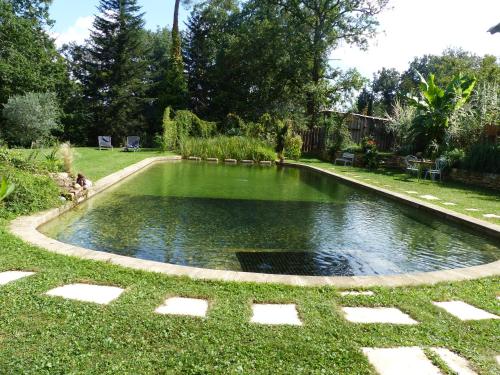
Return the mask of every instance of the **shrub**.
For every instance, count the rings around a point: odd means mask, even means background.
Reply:
[[[215,134],[216,129],[216,125],[215,123],[202,120],[190,111],[186,110],[179,110],[176,111],[174,120],[176,124],[177,134],[178,140],[188,136],[197,137],[209,137]]]
[[[62,158],[63,164],[63,168],[65,172],[71,175],[73,174],[73,158],[74,160],[73,150],[69,142],[65,142],[60,146],[59,151],[60,154]]]
[[[284,152],[285,156],[292,159],[297,160],[300,158],[301,154],[302,146],[303,142],[301,136],[297,135],[288,134],[285,138],[284,147]]]
[[[231,113],[229,113],[226,117],[221,126],[220,131],[221,133],[231,135],[241,135],[244,131],[245,126],[245,122],[238,115]]]
[[[7,198],[14,192],[15,188],[15,184],[14,184],[10,182],[5,177],[4,175],[1,179],[0,184],[0,203],[6,199]]]
[[[473,171],[489,173],[500,173],[500,145],[496,144],[477,144],[470,147],[465,156],[461,165],[464,168]]]
[[[446,158],[448,162],[448,167],[452,168],[459,167],[465,156],[465,153],[463,149],[455,149],[448,151],[444,152],[442,156]]]
[[[10,145],[26,146],[30,146],[32,141],[45,140],[49,139],[53,131],[60,129],[60,112],[57,100],[54,93],[34,93],[30,92],[23,95],[19,95],[9,98],[8,103],[4,105],[3,116],[6,120],[6,125],[2,130],[2,135]]]
[[[350,133],[348,127],[347,117],[344,115],[335,113],[325,120],[324,124],[327,136],[326,147],[328,151],[330,159],[334,160],[337,152],[347,147],[352,141]]]
[[[380,163],[380,156],[378,152],[376,143],[373,137],[364,137],[361,143],[361,146],[364,154],[363,159],[364,164],[367,168],[371,169],[375,169],[379,167]]]
[[[53,207],[59,204],[59,189],[53,180],[49,176],[16,168],[10,165],[2,164],[0,167],[0,175],[5,176],[9,182],[15,185],[15,189],[8,199],[4,201],[0,208],[0,217],[7,218],[13,215],[28,214]]]
[[[166,151],[175,149],[178,145],[178,139],[177,128],[176,123],[172,120],[170,116],[171,108],[167,107],[164,112],[163,116],[162,125],[162,134],[159,140],[159,144],[162,151]]]
[[[392,108],[393,108],[392,114],[387,116],[389,120],[386,125],[388,130],[394,135],[394,149],[399,152],[401,149],[413,144],[414,140],[414,134],[412,130],[412,125],[416,115],[416,109],[412,106],[404,106],[397,98]],[[413,150],[409,152],[412,153]]]
[[[230,159],[245,160],[245,159],[257,161],[268,160],[274,161],[276,156],[270,145],[263,141],[257,139],[244,137],[217,136],[212,138],[185,138],[181,143],[179,151],[183,157],[196,156],[204,158],[214,157],[222,160],[230,158]]]

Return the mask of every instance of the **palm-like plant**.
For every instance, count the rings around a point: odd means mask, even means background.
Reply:
[[[3,176],[0,185],[0,202],[1,202],[7,198],[10,194],[12,194],[15,189],[15,184],[11,183],[9,183],[7,179]]]
[[[413,129],[416,137],[420,139],[427,147],[431,144],[435,144],[439,146],[443,146],[446,131],[449,126],[449,120],[452,114],[465,104],[469,98],[474,88],[476,81],[473,77],[462,76],[461,74],[455,76],[445,89],[438,86],[435,82],[434,74],[430,74],[427,82],[421,74],[417,72],[421,81],[419,86],[420,90],[420,97],[408,96],[409,103],[417,109],[417,115],[414,122]]]

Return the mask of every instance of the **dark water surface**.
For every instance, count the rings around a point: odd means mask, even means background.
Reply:
[[[399,204],[375,194],[340,183],[336,179],[307,170],[291,168],[209,164],[185,161],[177,163],[159,163],[129,178],[119,185],[97,196],[42,227],[42,232],[63,242],[102,251],[163,262],[207,268],[269,273],[308,275],[359,275],[392,274],[415,271],[428,271],[477,265],[494,261],[500,257],[500,242],[416,209]]]

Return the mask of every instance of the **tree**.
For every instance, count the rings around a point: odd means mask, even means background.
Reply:
[[[84,89],[84,94],[88,101],[89,107],[94,113],[94,125],[90,132],[91,138],[105,134],[120,138],[128,134],[142,134],[146,129],[146,123],[143,114],[144,108],[149,100],[146,96],[148,86],[145,80],[147,67],[146,57],[148,52],[144,50],[143,37],[143,16],[136,0],[101,0],[98,10],[99,14],[95,19],[88,46],[76,51],[83,60],[77,67]]]
[[[45,25],[52,26],[54,22],[50,19],[49,14],[49,8],[53,1],[51,0],[4,0],[11,5],[13,10],[16,15],[20,17],[34,21],[38,24],[40,29]]]
[[[379,109],[374,110],[375,116],[384,117],[386,113],[391,115],[395,100],[399,92],[400,73],[395,69],[382,68],[374,75],[372,83],[372,91],[375,96]]]
[[[375,29],[378,24],[376,17],[387,4],[389,0],[272,0],[281,6],[283,12],[291,15],[290,32],[298,32],[302,34],[306,53],[302,58],[310,71],[310,82],[314,85],[319,85],[321,80],[325,78],[328,52],[335,48],[342,41],[350,44],[354,44],[366,49],[368,38],[374,35]],[[309,95],[307,102],[307,112],[313,125],[317,124],[320,107],[314,95]]]
[[[6,124],[1,130],[1,135],[10,145],[23,146],[30,146],[32,141],[46,140],[50,138],[52,132],[60,128],[60,113],[58,104],[55,93],[35,93],[29,92],[24,95],[17,95],[10,98],[8,102],[4,105],[3,114],[6,120]]]
[[[444,137],[450,123],[450,119],[454,112],[461,108],[468,100],[474,88],[476,81],[474,78],[463,76],[460,74],[454,77],[453,81],[448,84],[444,90],[435,83],[435,78],[432,73],[426,81],[420,74],[420,93],[419,97],[415,97],[409,96],[409,103],[417,109],[413,127],[418,142],[420,146],[424,146],[427,153],[433,153],[428,147],[441,148],[444,144]]]
[[[37,92],[55,91],[61,99],[63,92],[63,87],[68,84],[67,70],[63,59],[58,53],[52,40],[43,29],[38,17],[27,17],[21,16],[30,12],[20,5],[29,3],[28,1],[10,1],[0,1],[0,104],[6,103],[9,97],[30,91]],[[49,3],[40,1],[41,2],[32,2],[34,7],[40,3]]]

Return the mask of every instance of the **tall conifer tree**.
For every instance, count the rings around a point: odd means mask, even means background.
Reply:
[[[98,9],[99,13],[94,22],[88,49],[89,60],[86,65],[88,75],[86,84],[88,96],[91,102],[95,116],[95,127],[91,132],[91,136],[104,135],[111,135],[119,139],[127,135],[140,134],[145,131],[145,122],[143,116],[143,109],[148,100],[146,94],[148,87],[145,81],[147,65],[142,36],[144,21],[136,0],[101,0]]]

